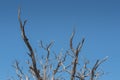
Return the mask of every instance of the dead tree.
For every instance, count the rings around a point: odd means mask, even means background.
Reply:
[[[41,48],[47,52],[46,56],[40,58],[40,60],[37,60],[33,49],[25,32],[25,25],[27,21],[26,19],[23,23],[20,16],[20,8],[18,11],[18,18],[20,25],[21,35],[24,42],[29,51],[28,55],[29,55],[31,61],[32,62],[28,64],[29,68],[28,70],[32,73],[30,74],[34,77],[30,77],[30,76],[25,74],[19,66],[19,62],[17,60],[16,62],[14,66],[14,67],[16,71],[17,77],[18,75],[19,80],[98,80],[96,79],[100,76],[101,72],[98,72],[98,69],[100,65],[101,64],[108,59],[106,57],[101,60],[97,60],[93,66],[94,67],[90,68],[87,66],[89,63],[89,61],[85,61],[83,65],[83,66],[78,65],[80,64],[79,59],[80,59],[79,55],[84,43],[85,39],[83,38],[81,42],[80,41],[75,49],[73,46],[73,41],[75,33],[75,31],[73,31],[71,36],[70,39],[69,43],[70,49],[66,50],[65,53],[58,53],[60,54],[53,53],[51,52],[51,48],[54,43],[52,40],[47,46],[44,45],[42,41],[40,41],[40,48]],[[68,60],[66,59],[70,58],[69,62],[71,63],[66,64]],[[66,75],[70,77],[68,77],[66,79]],[[52,53],[53,55],[55,55],[51,57]],[[36,66],[39,65],[40,67]]]

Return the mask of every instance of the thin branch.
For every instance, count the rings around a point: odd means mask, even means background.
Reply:
[[[54,41],[52,41],[46,46],[44,46],[42,41],[40,41],[40,47],[47,51],[47,55],[46,60],[48,61],[50,53],[50,47],[53,45]]]
[[[73,53],[75,56],[75,58],[73,60],[73,65],[71,75],[71,80],[74,80],[76,72],[76,68],[78,63],[78,59],[79,53],[82,47],[84,42],[84,37],[82,40],[82,44],[80,41],[76,49],[73,48],[73,40],[75,32],[73,30],[73,32],[70,39],[70,48]]]
[[[19,66],[19,62],[16,60],[14,65],[12,66],[15,68],[16,72],[17,75],[20,80],[23,80],[24,74]]]
[[[98,68],[100,65],[101,64],[107,60],[108,58],[109,57],[105,57],[105,58],[101,60],[97,60],[95,64],[91,70],[91,75],[90,80],[94,80],[94,77],[96,77],[96,73],[95,73]]]
[[[74,54],[73,42],[73,40],[75,32],[74,30],[70,38],[70,48]]]

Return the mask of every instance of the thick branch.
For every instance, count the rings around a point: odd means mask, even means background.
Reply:
[[[26,19],[22,25],[22,21],[20,17],[20,8],[18,11],[18,19],[20,24],[22,39],[23,37],[24,42],[29,50],[30,54],[29,55],[32,61],[33,69],[34,72],[36,77],[38,80],[42,80],[41,75],[40,77],[39,70],[37,69],[36,62],[35,55],[31,45],[28,40],[27,36],[26,36],[24,28],[25,28],[25,25],[27,21]]]

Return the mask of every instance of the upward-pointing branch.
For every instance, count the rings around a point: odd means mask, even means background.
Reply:
[[[23,24],[22,21],[20,17],[20,13],[21,15],[20,11],[21,12],[19,7],[18,12],[18,19],[20,24],[21,34],[24,41],[24,42],[29,50],[30,54],[29,52],[29,55],[32,61],[32,67],[29,68],[34,72],[35,76],[37,79],[38,80],[42,80],[42,77],[40,75],[40,71],[37,69],[35,56],[34,52],[30,43],[28,40],[27,36],[26,36],[24,28],[25,28],[25,25],[27,21],[26,19]]]
[[[76,71],[78,60],[79,53],[82,47],[84,42],[84,38],[83,37],[82,42],[78,42],[80,43],[76,46],[78,47],[74,49],[73,46],[73,40],[75,32],[74,30],[73,32],[70,39],[70,48],[73,53],[75,56],[74,55],[75,58],[73,60],[73,64],[71,74],[71,80],[74,80],[75,78]]]

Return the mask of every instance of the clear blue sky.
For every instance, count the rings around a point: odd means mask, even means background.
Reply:
[[[22,8],[22,19],[27,19],[28,21],[27,25],[26,26],[26,31],[29,38],[35,50],[38,46],[38,40],[42,40],[46,43],[47,43],[52,40],[56,41],[55,42],[54,49],[58,49],[58,52],[63,48],[67,49],[69,44],[69,38],[71,34],[72,30],[75,25],[76,29],[76,33],[75,40],[74,39],[75,44],[80,41],[82,37],[85,37],[85,43],[82,50],[81,54],[87,57],[91,62],[95,62],[95,60],[100,58],[100,59],[106,56],[110,56],[107,62],[100,66],[105,71],[105,75],[101,77],[101,80],[119,80],[120,66],[120,62],[119,64],[120,58],[120,6],[120,1],[118,0],[0,0],[0,80],[5,80],[12,75],[12,77],[15,73],[13,67],[11,66],[14,62],[15,59],[17,59],[22,63],[24,64],[24,60],[28,59],[27,58],[26,55],[27,51],[28,51],[23,42],[21,38],[19,25],[17,17],[17,10],[19,6]]]

